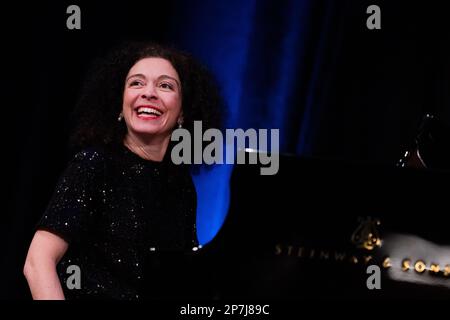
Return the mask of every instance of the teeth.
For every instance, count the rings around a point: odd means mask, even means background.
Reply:
[[[161,116],[162,114],[163,113],[153,108],[149,107],[139,107],[137,111],[139,112],[137,113],[143,113],[154,114],[158,116]]]

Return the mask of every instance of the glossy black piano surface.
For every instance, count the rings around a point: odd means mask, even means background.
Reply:
[[[168,297],[185,296],[212,299],[234,299],[363,298],[394,298],[417,297],[450,299],[450,229],[449,172],[366,165],[282,156],[278,175],[262,176],[257,165],[235,165],[231,182],[231,195],[229,212],[223,227],[211,242],[188,257],[164,257],[159,267],[172,276],[159,279]],[[370,275],[366,272],[369,265],[379,265],[381,289],[368,290],[366,282]]]

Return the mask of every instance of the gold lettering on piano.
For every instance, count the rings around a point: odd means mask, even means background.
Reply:
[[[422,260],[418,260],[418,262],[417,260],[414,266],[415,271],[419,273],[423,273],[426,269],[426,265],[425,264]]]
[[[275,246],[275,255],[280,255],[282,252],[281,246],[278,244]]]
[[[392,265],[391,261],[389,257],[386,257],[383,261],[382,265],[384,268],[388,268],[392,267]]]
[[[335,260],[338,261],[343,261],[345,258],[346,254],[344,253],[335,252]]]
[[[333,261],[354,264],[363,264],[367,265],[369,262],[381,265],[384,269],[395,267],[396,268],[400,267],[402,271],[407,272],[413,270],[420,274],[424,274],[427,269],[430,274],[438,276],[450,277],[450,263],[444,266],[434,262],[427,264],[427,262],[423,260],[412,260],[409,258],[404,258],[399,265],[393,265],[391,257],[387,256],[382,261],[372,255],[359,255],[354,253],[314,248],[310,248],[302,246],[277,244],[273,253],[277,256],[283,256],[296,257],[304,259]]]
[[[319,258],[322,259],[328,260],[329,258],[329,252],[321,250],[320,253]]]
[[[450,274],[450,265],[446,265],[442,271],[440,265],[436,263],[431,263],[429,269],[427,266],[426,262],[421,260],[417,260],[414,264],[414,267],[412,267],[410,259],[404,259],[402,262],[401,267],[404,272],[409,271],[407,270],[413,269],[418,273],[422,274],[427,270],[432,274],[436,275],[440,275],[441,273],[444,277],[448,277]],[[383,265],[384,267],[384,263],[383,261]]]
[[[439,273],[440,269],[440,266],[438,264],[432,263],[430,266],[430,272],[433,273]]]
[[[404,259],[402,262],[402,270],[404,271],[408,271],[411,267],[410,262],[411,264],[411,260],[407,259]]]
[[[444,275],[445,277],[449,277],[450,275],[450,265],[448,264],[447,264],[444,269]]]
[[[290,256],[293,248],[293,246],[288,246],[288,256]]]

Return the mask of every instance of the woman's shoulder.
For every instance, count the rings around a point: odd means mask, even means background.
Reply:
[[[107,158],[108,154],[106,148],[102,147],[92,146],[94,147],[88,147],[78,151],[73,157],[73,161],[77,162],[86,163],[97,163],[102,162]]]
[[[115,146],[89,146],[91,147],[86,147],[78,151],[73,157],[71,163],[77,165],[81,167],[87,167],[90,169],[99,170],[97,169],[108,170],[113,170],[117,167],[117,163],[121,163],[124,154],[123,150],[119,147]]]
[[[89,148],[84,148],[73,153],[73,155],[69,160],[60,177],[60,182],[64,185],[85,185],[97,180],[99,177],[103,177],[105,173],[105,165],[107,157],[107,153],[103,148],[93,147],[87,147]]]
[[[104,146],[93,146],[91,147],[86,147],[76,152],[70,161],[72,165],[74,164],[81,167],[87,167],[93,169],[99,169],[104,168],[115,161],[114,159],[118,157],[115,152]]]

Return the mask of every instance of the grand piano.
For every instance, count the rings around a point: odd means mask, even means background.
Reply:
[[[285,156],[281,158],[279,174],[274,176],[261,176],[257,167],[236,166],[231,183],[231,204],[227,219],[216,237],[199,252],[205,274],[213,270],[214,280],[215,296],[229,298],[238,297],[245,298],[358,297],[379,298],[412,296],[417,297],[450,297],[450,239],[449,190],[450,173],[446,172],[388,167],[367,166]],[[369,290],[367,284],[369,264],[379,266],[381,277],[381,290]]]
[[[239,299],[254,301],[312,299],[371,299],[423,298],[450,299],[450,171],[443,168],[411,168],[407,166],[382,166],[281,155],[278,174],[271,176],[260,175],[260,165],[235,165],[231,180],[231,194],[229,211],[223,226],[212,241],[190,254],[161,256],[161,263],[155,273],[161,275],[155,283],[158,287],[158,298],[204,299],[216,301]]]
[[[450,211],[449,191],[450,171],[362,165],[335,161],[281,156],[278,175],[261,176],[258,165],[236,165],[232,175],[230,209],[224,224],[214,239],[203,247],[189,254],[181,255],[161,253],[159,267],[154,270],[157,299],[205,299],[217,301],[234,299],[245,300],[324,298],[353,299],[424,298],[450,299]],[[376,271],[368,272],[368,266],[378,266],[378,288],[368,289],[369,278]]]

